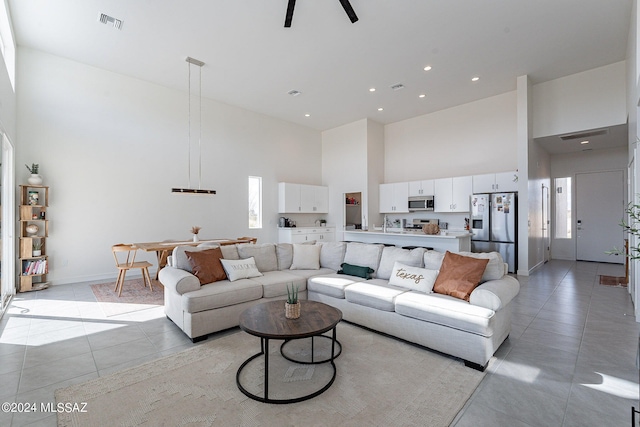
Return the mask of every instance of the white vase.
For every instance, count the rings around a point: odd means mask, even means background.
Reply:
[[[194,234],[193,237],[193,242],[198,242],[199,240],[199,238],[197,234]]]
[[[41,250],[34,250],[31,252],[33,252],[32,256],[34,257],[38,257],[41,256]]]
[[[42,177],[38,174],[31,174],[27,181],[28,181],[29,184],[34,185],[40,185],[44,182],[43,181]]]

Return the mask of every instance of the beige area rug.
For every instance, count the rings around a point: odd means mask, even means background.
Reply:
[[[151,279],[153,291],[144,286],[143,278],[131,280],[125,280],[120,298],[115,291],[115,282],[91,285],[92,290],[102,310],[107,317],[148,309],[164,305],[164,288],[158,280]]]
[[[336,359],[337,375],[334,384],[321,395],[309,400],[292,404],[264,404],[248,398],[236,386],[236,373],[241,363],[260,349],[260,340],[242,331],[218,338],[213,337],[194,348],[137,367],[56,391],[55,396],[58,403],[86,403],[86,413],[58,413],[58,426],[65,426],[268,426],[448,426],[484,377],[484,373],[465,367],[462,362],[343,322],[338,325],[338,339],[343,345],[342,354]],[[269,398],[275,398],[278,390],[299,391],[317,378],[326,380],[328,364],[313,366],[296,364],[282,361],[279,351],[281,341],[270,341],[270,360],[277,367],[269,371]],[[249,364],[242,384],[247,388],[262,389],[263,358],[259,357]],[[286,347],[286,352],[292,354],[302,345],[294,340],[292,348]],[[320,345],[327,340],[316,339],[316,348]]]

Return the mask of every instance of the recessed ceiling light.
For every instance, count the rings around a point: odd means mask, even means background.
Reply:
[[[370,92],[374,92],[377,90],[373,87],[369,89]]]
[[[473,76],[475,77],[472,77],[471,81],[473,82],[477,82],[480,78],[477,76]]]
[[[307,113],[306,112],[305,117],[310,117],[310,115],[311,114]]]
[[[381,107],[377,109],[379,110],[377,111],[383,111],[383,108]]]
[[[584,145],[589,143],[589,141],[587,140],[585,140],[580,142],[582,143],[580,144]]]
[[[433,68],[429,65],[428,65],[424,67],[424,71],[429,71]]]
[[[421,94],[417,97],[421,98],[425,98],[427,96],[425,94]]]

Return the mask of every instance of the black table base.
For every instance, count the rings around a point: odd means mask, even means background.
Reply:
[[[332,336],[320,335],[311,337],[311,361],[304,361],[296,360],[284,354],[284,348],[292,339],[285,340],[280,347],[280,354],[287,360],[301,364],[315,364],[330,363],[333,370],[332,378],[320,389],[310,394],[290,399],[271,399],[268,397],[269,393],[269,338],[265,338],[261,337],[261,351],[247,359],[239,368],[236,375],[236,383],[240,391],[248,397],[257,401],[265,403],[280,404],[286,404],[304,401],[315,397],[321,394],[331,387],[336,377],[336,367],[334,360],[342,353],[342,344],[337,340],[336,331],[335,326],[332,331]],[[264,396],[262,397],[250,392],[243,387],[240,380],[241,371],[252,361],[260,356],[264,356]],[[331,356],[322,360],[315,360],[314,349],[314,342],[315,338],[323,338],[331,340]],[[336,343],[339,347],[339,351],[336,355]]]

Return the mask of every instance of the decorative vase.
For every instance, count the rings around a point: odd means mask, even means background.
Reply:
[[[41,250],[33,250],[32,253],[33,251],[32,255],[33,257],[37,257],[41,256]]]
[[[197,234],[193,234],[193,242],[198,242],[199,240],[199,238]]]
[[[29,184],[34,185],[40,185],[44,182],[43,181],[42,177],[38,174],[31,174],[29,178],[27,180]]]
[[[285,302],[285,317],[289,319],[296,319],[300,317],[300,309],[301,305],[299,301],[297,303],[291,304],[287,302]]]

